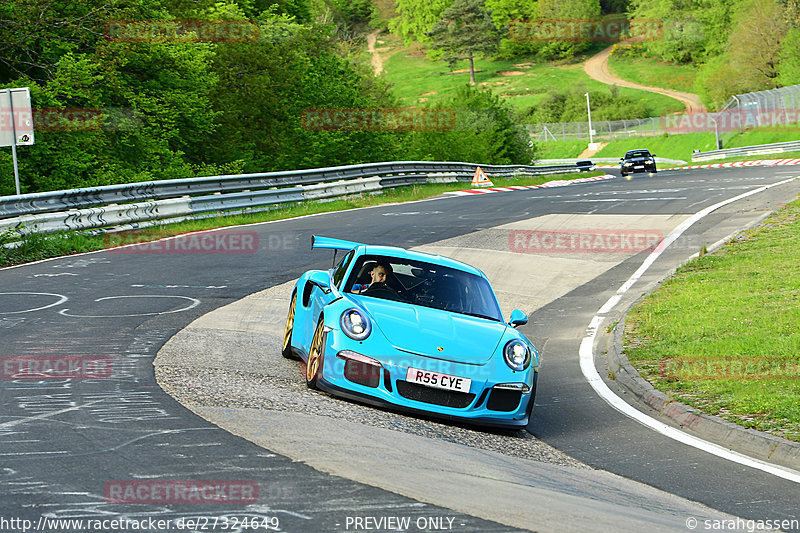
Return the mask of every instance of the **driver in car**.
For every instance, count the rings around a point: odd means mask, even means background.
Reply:
[[[385,284],[388,276],[392,271],[392,267],[387,263],[378,263],[370,272],[371,282],[367,284],[354,284],[352,287],[351,292],[360,294],[369,288],[372,284],[379,283]]]

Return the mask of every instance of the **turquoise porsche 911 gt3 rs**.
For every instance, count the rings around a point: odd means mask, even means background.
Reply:
[[[515,309],[506,323],[488,279],[479,269],[449,258],[394,247],[366,245],[342,240],[314,236],[311,247],[345,252],[342,258],[331,270],[309,270],[299,278],[292,293],[283,344],[283,356],[305,360],[307,386],[358,401],[489,426],[520,428],[528,424],[534,402],[540,355],[530,341],[515,328],[528,322],[525,313]]]

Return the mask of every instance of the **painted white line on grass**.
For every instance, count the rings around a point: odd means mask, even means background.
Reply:
[[[615,409],[627,416],[669,438],[728,460],[778,476],[800,484],[800,472],[779,466],[742,454],[708,441],[692,436],[662,422],[634,408],[614,393],[601,378],[594,364],[594,352],[593,347],[597,332],[606,314],[619,302],[623,294],[635,284],[667,247],[692,225],[715,210],[734,202],[769,189],[792,181],[797,178],[791,178],[780,182],[758,188],[708,207],[695,214],[676,227],[646,259],[636,271],[598,311],[591,321],[579,349],[580,365],[583,375],[598,395]]]

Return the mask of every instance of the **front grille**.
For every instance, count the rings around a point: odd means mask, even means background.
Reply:
[[[522,392],[518,390],[498,389],[492,389],[487,404],[487,409],[494,411],[510,412],[516,410],[520,403]]]
[[[457,408],[465,408],[469,406],[475,398],[475,394],[456,391],[450,391],[433,388],[402,380],[397,380],[396,383],[398,393],[405,398],[426,403],[442,406]]]

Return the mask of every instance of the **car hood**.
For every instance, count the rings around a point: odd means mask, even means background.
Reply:
[[[392,345],[399,350],[447,361],[471,364],[484,364],[489,361],[501,340],[508,326],[500,322],[420,306],[368,297],[356,297],[359,305],[368,312],[373,321],[373,326],[378,328]]]
[[[649,162],[653,160],[653,158],[648,156],[649,157],[638,157],[626,159],[622,163],[628,162],[637,163]]]

